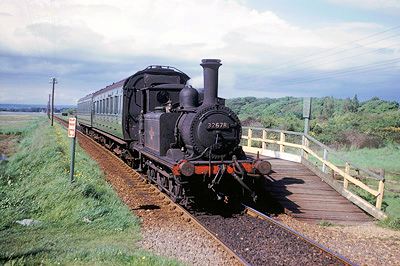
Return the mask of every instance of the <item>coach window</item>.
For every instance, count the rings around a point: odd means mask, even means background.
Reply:
[[[113,97],[110,97],[110,104],[109,102],[110,105],[109,114],[112,114],[113,112]]]
[[[120,100],[120,105],[119,112],[121,115],[122,111],[122,101],[123,97],[121,95]]]
[[[115,101],[114,114],[117,114],[118,112],[118,96],[115,96]]]

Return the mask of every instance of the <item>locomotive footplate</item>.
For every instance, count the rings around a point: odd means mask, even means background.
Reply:
[[[192,161],[182,160],[178,163],[174,165],[173,172],[174,176],[185,176],[190,178],[192,176],[202,176],[207,177],[208,189],[214,192],[218,199],[226,198],[224,194],[220,191],[218,187],[225,177],[228,176],[232,177],[239,185],[251,195],[253,201],[257,201],[257,196],[254,190],[249,187],[245,180],[249,177],[254,181],[254,178],[259,178],[271,171],[271,164],[258,158],[255,160],[237,160],[235,156],[233,156],[232,160],[222,161]]]
[[[173,200],[183,205],[189,204],[193,196],[192,192],[200,188],[192,186],[201,180],[202,184],[219,199],[225,199],[227,194],[228,195],[233,193],[226,193],[220,189],[229,186],[237,186],[247,191],[254,201],[257,199],[254,190],[250,188],[249,181],[253,181],[269,173],[271,169],[270,163],[259,158],[239,160],[234,156],[229,160],[202,160],[190,161],[190,159],[182,159],[178,161],[174,161],[167,157],[157,157],[153,152],[143,148],[140,153],[143,162],[146,161],[144,165],[148,170],[150,180],[158,185],[159,189],[164,191],[171,196]]]
[[[193,162],[182,160],[178,163],[173,166],[173,173],[176,175],[182,175],[189,176],[194,174],[201,175],[215,175],[220,171],[223,166],[225,169],[224,171],[229,174],[235,173],[244,175],[244,172],[251,175],[262,174],[262,175],[267,174],[271,171],[271,166],[269,162],[258,159],[254,160],[241,160],[219,161],[197,161]],[[189,174],[185,174],[187,168],[189,168],[188,164],[193,164],[193,173]]]

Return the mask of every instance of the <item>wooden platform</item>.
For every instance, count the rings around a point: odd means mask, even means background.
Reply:
[[[269,175],[270,181],[267,189],[271,194],[282,206],[288,214],[300,220],[315,223],[323,221],[328,221],[334,224],[340,224],[353,225],[366,223],[371,221],[370,216],[338,193],[301,163],[297,163],[274,158],[267,158],[272,166],[273,173]]]

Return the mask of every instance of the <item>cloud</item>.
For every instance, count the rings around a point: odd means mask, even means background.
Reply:
[[[328,0],[328,1],[333,3],[347,5],[365,9],[389,9],[391,8],[400,9],[400,1],[398,0]]]
[[[231,47],[236,44],[232,36],[240,37],[243,42],[277,48],[316,46],[319,42],[323,43],[318,37],[308,30],[304,30],[289,24],[270,11],[261,12],[250,9],[233,0],[200,1],[188,0],[162,1],[164,0],[140,1],[118,1],[100,5],[95,1],[63,1],[54,3],[50,1],[27,2],[25,8],[16,8],[17,3],[13,1],[2,1],[1,7],[8,6],[12,15],[7,18],[0,18],[2,23],[2,46],[12,51],[34,55],[57,52],[59,56],[66,52],[67,58],[71,56],[70,51],[84,51],[86,57],[93,59],[108,57],[122,58],[128,56],[148,55],[164,57],[176,57],[176,53],[190,60],[206,56],[216,56],[238,60],[237,54],[242,54],[241,58],[245,61],[254,61],[254,57],[248,56],[238,46],[236,51]]]
[[[392,39],[374,43],[365,41],[355,42],[345,48],[343,54],[336,50],[334,54],[318,54],[385,29],[377,23],[360,22],[329,24],[330,27],[307,29],[290,23],[270,10],[256,10],[246,6],[245,1],[235,0],[135,0],[105,1],[89,0],[46,0],[26,1],[22,4],[11,0],[1,0],[0,5],[0,68],[2,74],[0,82],[7,85],[10,91],[27,86],[20,80],[15,81],[16,75],[23,75],[41,84],[30,84],[39,91],[52,75],[60,78],[59,87],[69,89],[72,93],[64,93],[65,99],[73,103],[78,97],[123,78],[150,64],[160,64],[176,66],[193,77],[192,84],[197,87],[202,87],[202,70],[199,65],[201,58],[219,58],[223,60],[220,79],[222,97],[233,97],[231,90],[243,95],[243,88],[256,95],[267,87],[267,82],[295,78],[298,74],[308,75],[322,71],[331,71],[373,62],[379,59],[391,58],[400,49],[392,47],[396,42]],[[343,58],[363,53],[365,56],[349,60]],[[396,6],[394,1],[386,1],[384,6]],[[268,92],[273,96],[279,94],[275,88]],[[354,6],[362,1],[349,0]],[[285,94],[299,92],[289,89]],[[368,0],[368,6],[378,2]],[[344,1],[338,0],[335,2],[344,5]],[[378,54],[372,51],[382,49]]]

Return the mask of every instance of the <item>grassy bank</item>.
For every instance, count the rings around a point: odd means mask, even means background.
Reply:
[[[384,168],[386,172],[385,177],[386,180],[385,185],[385,189],[384,200],[382,208],[389,217],[388,219],[380,222],[377,224],[397,230],[400,230],[400,193],[395,191],[400,191],[400,175],[391,174],[387,172],[400,173],[400,166],[399,162],[400,154],[400,146],[394,145],[390,145],[385,147],[376,149],[368,148],[342,151],[339,153],[353,162],[368,169],[380,170],[380,168]],[[372,204],[375,204],[375,199],[369,194],[360,190],[359,191],[365,198],[370,200]],[[333,157],[333,163],[337,163]],[[371,182],[365,181],[368,183],[373,183]]]
[[[44,115],[22,114],[10,114],[0,113],[0,134],[16,136],[23,135],[28,133],[32,131],[35,126],[35,122],[39,119],[44,119]]]
[[[66,130],[57,124],[53,127],[48,126],[48,121],[45,117],[29,121],[29,130],[19,128],[15,131],[23,132],[26,136],[21,142],[17,151],[8,162],[0,164],[0,263],[8,265],[18,264],[47,265],[59,264],[66,265],[179,265],[179,262],[161,258],[136,247],[134,243],[140,239],[140,223],[120,200],[109,185],[105,182],[101,172],[96,164],[78,146],[76,152],[76,180],[73,184],[69,184],[70,151],[71,141],[67,136]],[[33,224],[26,226],[15,222],[30,218]]]
[[[378,222],[378,225],[398,230],[400,230],[400,175],[395,173],[400,173],[399,157],[400,159],[400,147],[396,145],[389,145],[382,148],[377,148],[349,149],[338,151],[338,153],[350,161],[364,168],[374,172],[379,176],[379,172],[381,168],[385,169],[385,186],[384,197],[382,205],[382,210],[388,215],[388,219]],[[350,181],[349,185],[349,189],[375,206],[376,202],[376,197],[362,189],[354,185]],[[359,174],[363,183],[376,190],[378,189],[378,180],[361,178],[368,176],[361,171]],[[338,166],[341,166],[344,171],[345,163],[346,162],[332,154],[329,154],[328,161]],[[314,163],[318,162],[312,155],[309,160]],[[353,167],[350,174],[356,175],[358,174]],[[316,153],[322,158],[324,153],[321,151]]]

